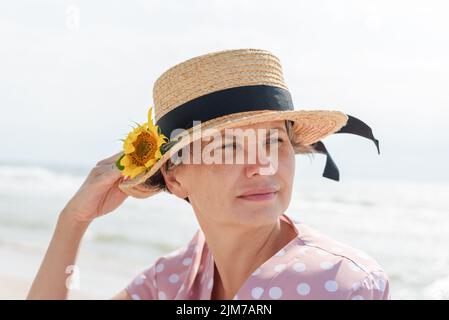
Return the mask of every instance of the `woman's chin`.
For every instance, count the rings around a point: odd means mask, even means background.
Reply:
[[[282,213],[281,206],[277,203],[267,204],[264,206],[257,206],[252,204],[248,204],[239,204],[235,209],[236,218],[243,224],[255,224],[259,225],[274,222]]]

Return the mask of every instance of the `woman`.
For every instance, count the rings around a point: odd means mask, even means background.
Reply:
[[[86,229],[95,218],[115,210],[129,195],[142,199],[164,190],[191,203],[200,228],[186,246],[160,257],[148,268],[134,278],[114,299],[390,299],[388,276],[375,260],[363,252],[336,241],[285,215],[291,199],[296,155],[318,152],[328,155],[324,176],[338,181],[338,170],[320,139],[334,133],[352,133],[371,139],[379,146],[368,126],[359,120],[337,111],[295,111],[288,90],[284,83],[279,61],[272,53],[256,49],[241,49],[215,52],[190,59],[166,71],[155,83],[153,94],[155,100],[157,125],[153,125],[150,110],[147,123],[130,133],[124,143],[124,151],[97,163],[82,186],[60,214],[55,232],[43,262],[28,295],[30,299],[67,297],[65,267],[75,264],[80,241]],[[198,119],[207,130],[197,134],[198,125],[188,123]],[[249,161],[254,154],[256,161]]]

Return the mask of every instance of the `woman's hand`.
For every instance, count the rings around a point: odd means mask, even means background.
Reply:
[[[76,221],[84,223],[90,223],[93,219],[106,214],[117,208],[128,196],[118,188],[119,183],[123,181],[124,177],[119,169],[115,165],[116,160],[124,153],[122,151],[108,158],[99,161],[96,165],[90,172],[86,179],[74,196],[70,200],[64,208],[61,214],[68,216]]]

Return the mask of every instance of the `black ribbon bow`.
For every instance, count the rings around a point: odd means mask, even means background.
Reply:
[[[348,115],[348,119],[347,124],[334,134],[339,133],[348,133],[357,135],[372,140],[375,144],[379,155],[380,154],[379,141],[373,136],[372,129],[366,124],[362,121],[352,116]],[[324,171],[322,176],[339,182],[339,170],[322,141],[319,141],[310,145],[319,153],[325,154],[327,158]]]

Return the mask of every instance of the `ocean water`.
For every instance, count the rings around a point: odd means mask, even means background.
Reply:
[[[391,281],[392,299],[449,299],[449,182],[375,180],[347,180],[336,183],[327,179],[316,178],[296,179],[291,204],[286,214],[306,223],[336,239],[363,250],[375,258],[386,269]],[[175,249],[189,241],[198,227],[194,214],[189,204],[181,200],[174,201],[172,195],[161,193],[154,197],[142,200],[129,198],[115,211],[94,221],[83,240],[78,262],[81,288],[95,298],[108,298],[124,287],[138,272],[147,267],[160,255]],[[77,190],[87,175],[89,168],[76,169],[25,165],[0,165],[0,274],[21,277],[28,281],[32,281],[50,240],[58,214],[65,204]]]

